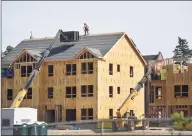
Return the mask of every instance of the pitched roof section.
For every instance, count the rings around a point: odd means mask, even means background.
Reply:
[[[76,42],[71,42],[69,43],[65,42],[60,42],[59,39],[57,39],[55,44],[53,47],[53,51],[51,51],[50,55],[45,59],[47,60],[54,60],[73,59],[73,58],[75,55],[76,54],[85,47],[89,48],[93,51],[99,53],[99,52],[95,50],[95,49],[99,50],[101,55],[104,56],[113,46],[113,45],[125,34],[121,32],[119,33],[97,34],[85,36],[80,36],[80,40]],[[49,46],[53,39],[47,38],[43,39],[38,39],[24,40],[17,45],[13,51],[12,51],[2,59],[2,64],[7,64],[11,63],[14,58],[18,55],[19,55],[22,50],[25,49],[30,50],[34,50],[38,52],[42,52]],[[69,48],[67,47],[72,46]]]
[[[99,58],[102,58],[103,56],[100,51],[99,49],[93,48],[88,48],[88,49],[91,53]]]
[[[90,53],[94,56],[98,58],[102,58],[103,56],[100,51],[99,49],[93,48],[84,47],[81,51],[77,52],[79,53],[74,56],[75,59],[79,58],[79,56],[83,55],[86,51]]]
[[[12,61],[11,63],[13,63],[19,58],[24,54],[22,53],[27,53],[31,56],[36,60],[39,61],[41,57],[41,52],[34,50],[29,50],[23,49]]]
[[[125,33],[125,37],[131,42],[131,47],[132,45],[133,49],[143,64],[144,65],[146,65],[147,64],[145,60],[138,49],[137,48],[135,44],[131,38]]]
[[[41,51],[33,50],[26,50],[28,54],[32,56],[34,58],[38,60],[40,59],[42,52]]]
[[[152,60],[156,60],[158,56],[159,55],[146,55],[144,56],[143,56],[146,61]]]
[[[145,55],[143,56],[146,61],[155,60],[157,60],[160,54],[161,55],[163,54],[160,52],[156,55]]]

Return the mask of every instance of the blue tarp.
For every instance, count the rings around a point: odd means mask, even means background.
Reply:
[[[13,77],[14,73],[13,68],[9,69],[8,67],[2,67],[1,70],[1,77],[3,78],[8,77],[9,78]]]

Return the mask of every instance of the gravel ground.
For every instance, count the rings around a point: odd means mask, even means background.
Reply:
[[[173,131],[173,133],[172,133],[168,130],[167,129],[169,128],[151,128],[148,130],[137,130],[126,132],[125,130],[123,131],[113,132],[110,130],[104,130],[103,136],[104,135],[157,135],[155,136],[162,135],[192,135],[192,131]],[[83,130],[48,130],[48,135],[101,135],[101,130],[96,129],[94,130],[87,129],[87,130],[85,129]],[[152,129],[154,130],[149,130]],[[158,130],[155,130],[156,129]]]

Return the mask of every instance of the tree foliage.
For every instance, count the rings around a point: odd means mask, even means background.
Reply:
[[[188,43],[186,39],[181,39],[183,38],[178,37],[178,45],[176,46],[174,51],[172,52],[174,52],[174,56],[175,58],[184,57],[188,57],[192,56],[192,50],[189,49]]]
[[[187,130],[191,131],[192,129],[192,120],[188,120],[184,118],[184,113],[183,112],[177,113],[179,112],[176,112],[172,114],[171,117],[171,118],[173,122],[173,127],[177,130]]]
[[[6,51],[5,52],[1,52],[2,56],[1,58],[5,56],[15,48],[10,45],[9,44],[6,48]]]
[[[8,47],[7,45],[6,51],[9,52],[13,50],[15,48],[9,45]]]

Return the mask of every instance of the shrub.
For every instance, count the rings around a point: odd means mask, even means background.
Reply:
[[[172,121],[174,129],[179,130],[192,130],[192,120],[186,120],[185,121],[183,112],[177,113],[178,112],[174,113],[171,115],[171,116],[173,123]]]
[[[183,112],[177,113],[179,112],[176,112],[172,114],[171,117],[173,121],[180,121],[184,120],[184,113]]]

